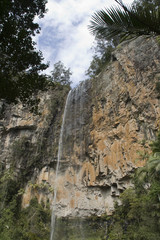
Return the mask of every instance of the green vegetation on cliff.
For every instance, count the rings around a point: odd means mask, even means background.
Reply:
[[[45,126],[39,129],[39,132],[37,138],[33,140],[32,135],[16,135],[16,130],[14,128],[11,130],[14,137],[8,150],[7,161],[1,155],[0,170],[0,239],[7,240],[13,240],[17,239],[22,240],[38,240],[42,239],[44,240],[49,239],[51,219],[50,205],[47,202],[39,204],[36,199],[32,199],[29,206],[22,210],[22,195],[24,194],[26,185],[28,184],[32,192],[48,194],[53,193],[53,187],[46,182],[43,182],[37,185],[34,181],[37,175],[44,166],[48,166],[50,157],[51,158],[57,157],[58,144],[58,140],[55,139],[59,137],[63,111],[66,97],[69,90],[69,86],[63,86],[58,84],[54,87],[49,89],[50,93],[50,97],[43,103],[47,105],[49,112],[45,119]],[[39,120],[44,121],[41,119],[44,108],[38,105]],[[56,140],[53,144],[48,136],[49,136],[50,135]],[[34,131],[35,127],[33,125],[30,131]],[[2,135],[9,134],[5,130]]]
[[[110,240],[158,240],[160,239],[160,133],[159,133],[156,141],[151,144],[152,152],[147,161],[144,167],[137,169],[133,179],[134,181],[134,187],[123,192],[120,198],[121,202],[121,205],[116,204],[115,209],[113,216],[109,218],[108,223],[108,230],[107,239]]]
[[[10,160],[10,168],[6,169],[4,165],[1,163],[0,182],[0,239],[7,240],[13,240],[17,239],[26,240],[38,240],[42,239],[46,240],[49,239],[50,225],[50,206],[48,205],[45,206],[43,203],[39,204],[36,199],[32,199],[29,206],[23,210],[21,207],[21,198],[24,191],[24,187],[27,180],[28,179],[29,169],[31,170],[30,175],[34,169],[36,162],[33,156],[31,160],[30,152],[28,152],[25,147],[26,139],[23,139],[23,141],[18,143],[17,141],[14,147],[14,155]],[[25,160],[26,152],[30,157],[31,162],[26,165],[24,169],[18,173],[16,170],[15,161],[14,163],[15,157],[23,153],[23,157],[19,158],[19,161]],[[21,145],[22,149],[19,148]],[[42,185],[43,189],[41,190],[45,190]],[[16,163],[18,164],[18,159]]]
[[[1,205],[0,218],[0,239],[7,240],[13,240],[17,239],[22,240],[47,240],[49,239],[50,229],[50,213],[49,206],[44,206],[44,204],[38,204],[37,200],[35,199],[31,200],[30,206],[20,211],[20,207],[17,201],[17,197],[13,197],[10,202],[6,205],[4,202],[3,207],[3,209]]]

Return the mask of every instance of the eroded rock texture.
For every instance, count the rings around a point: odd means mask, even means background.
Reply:
[[[1,150],[1,160],[6,163],[9,162],[8,157],[12,153],[11,148],[17,138],[28,137],[28,148],[31,149],[30,143],[35,144],[36,150],[31,151],[33,158],[38,155],[35,166],[31,160],[31,174],[28,173],[22,203],[24,207],[29,204],[30,199],[34,196],[45,201],[49,200],[52,204],[55,184],[57,185],[56,215],[61,216],[79,216],[100,215],[104,213],[111,214],[113,208],[114,202],[122,191],[131,185],[130,178],[131,173],[139,166],[143,165],[144,162],[140,160],[139,152],[149,151],[148,143],[155,138],[159,125],[160,117],[159,94],[155,87],[160,78],[160,58],[159,47],[156,39],[150,38],[140,37],[134,40],[125,42],[118,47],[113,54],[113,61],[103,69],[103,71],[94,79],[83,82],[76,88],[71,91],[68,102],[64,124],[64,130],[62,136],[62,144],[60,162],[58,174],[56,180],[56,168],[58,144],[58,138],[62,119],[60,120],[64,106],[58,109],[53,117],[52,113],[53,109],[48,107],[48,101],[44,100],[41,101],[41,115],[30,115],[28,111],[15,105],[11,109],[3,111],[3,104],[0,105],[0,110],[6,113],[1,121],[1,137],[2,141]],[[22,160],[19,162],[19,169],[23,168],[24,160],[29,161],[22,156]],[[49,94],[41,98],[50,98]],[[41,164],[41,168],[37,168],[37,164]],[[38,139],[41,143],[38,149]],[[146,148],[143,147],[146,140]],[[45,120],[50,117],[49,121]]]

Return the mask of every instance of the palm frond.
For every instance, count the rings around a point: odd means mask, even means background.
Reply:
[[[144,8],[144,9],[140,11],[139,8],[127,7],[120,3],[120,7],[111,7],[111,8],[98,11],[92,16],[89,27],[90,32],[94,35],[99,36],[108,40],[112,39],[118,35],[120,38],[130,36],[130,35],[135,36],[153,34],[160,34],[160,7],[156,8]]]

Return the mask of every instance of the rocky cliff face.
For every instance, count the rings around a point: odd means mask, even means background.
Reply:
[[[20,105],[12,106],[7,106],[1,101],[1,147],[0,151],[3,167],[7,167],[14,166],[16,170],[16,176],[23,175],[25,191],[22,203],[23,207],[28,205],[32,197],[37,196],[39,200],[49,201],[52,203],[53,199],[55,183],[57,187],[56,215],[61,216],[79,216],[100,215],[104,213],[111,214],[113,209],[114,201],[118,199],[119,194],[126,188],[131,185],[130,178],[131,173],[139,166],[143,165],[143,161],[138,160],[140,157],[139,152],[149,151],[148,143],[155,138],[159,125],[160,117],[159,94],[156,88],[156,84],[160,79],[160,58],[159,47],[156,39],[152,38],[139,37],[133,41],[128,41],[118,46],[113,55],[113,61],[105,67],[101,73],[94,79],[83,82],[76,88],[71,91],[68,100],[62,136],[62,144],[60,156],[60,163],[57,178],[56,175],[56,167],[59,137],[62,120],[62,114],[66,97],[66,91],[61,91],[61,104],[59,104],[60,98],[56,96],[57,92],[50,91],[41,95],[41,101],[39,107],[40,114],[36,115],[32,114]]]
[[[0,143],[1,175],[3,174],[6,180],[13,180],[16,188],[17,186],[22,188],[22,193],[24,188],[28,189],[29,185],[30,192],[25,199],[28,204],[32,197],[37,196],[40,200],[43,191],[43,198],[47,199],[47,195],[52,193],[52,187],[44,181],[39,183],[35,183],[38,176],[41,176],[41,170],[47,169],[51,165],[55,168],[57,155],[58,143],[61,125],[61,119],[65,102],[65,99],[68,92],[68,88],[57,87],[55,88],[51,88],[47,91],[39,93],[40,102],[38,106],[38,113],[33,112],[27,107],[20,105],[22,104],[10,105],[6,104],[3,100],[0,103]]]

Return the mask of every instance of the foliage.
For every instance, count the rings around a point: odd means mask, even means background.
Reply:
[[[112,7],[108,9],[97,11],[92,17],[89,27],[89,29],[93,35],[98,36],[102,39],[110,40],[119,38],[117,39],[123,40],[129,37],[133,37],[141,35],[160,35],[160,8],[159,4],[155,9],[155,6],[151,4],[152,5],[143,5],[143,8],[140,8],[137,4],[127,7],[123,4],[121,0],[114,0],[120,5],[117,7]]]
[[[9,202],[9,204],[2,209],[1,208],[0,217],[0,239],[7,240],[13,240],[17,239],[24,240],[41,240],[39,239],[47,240],[49,239],[50,225],[50,213],[49,206],[45,207],[43,203],[39,205],[36,199],[31,200],[30,206],[20,211],[17,200],[16,198],[13,198],[13,200]]]
[[[39,183],[35,183],[29,182],[29,186],[30,186],[32,190],[43,191],[47,193],[53,193],[54,191],[53,186],[52,188],[48,182],[42,182],[38,184]]]
[[[51,148],[52,152],[48,152],[47,144],[51,145],[51,139],[48,138],[49,132],[47,131],[53,131],[54,137],[56,130],[58,135],[60,130],[57,130],[57,126],[60,122],[61,112],[64,107],[64,100],[69,90],[69,86],[64,86],[57,84],[54,88],[53,94],[49,100],[48,98],[49,112],[46,119],[46,125],[37,137],[37,141],[32,142],[32,136],[24,136],[18,137],[17,135],[10,148],[7,160],[7,166],[5,162],[1,161],[0,170],[0,232],[0,239],[7,240],[17,239],[22,240],[32,240],[49,239],[50,223],[50,213],[49,206],[44,206],[44,204],[38,204],[36,200],[32,200],[30,206],[25,209],[21,209],[21,200],[27,182],[35,177],[35,168],[40,170],[43,166],[48,164],[48,158],[52,156],[53,158],[53,149]],[[48,194],[53,193],[53,189],[46,181],[39,184],[29,183],[32,190],[40,193],[44,193]],[[53,147],[57,148],[56,143],[53,143]]]
[[[41,70],[45,70],[48,66],[42,62],[43,60],[42,53],[36,50],[35,46],[35,42],[33,40],[33,36],[40,32],[40,27],[35,21],[35,17],[42,18],[46,10],[45,5],[47,0],[34,0],[30,1],[14,0],[4,0],[0,2],[0,68],[0,98],[4,98],[8,101],[14,101],[18,99],[24,101],[28,101],[28,98],[39,89],[44,89],[46,84],[46,80],[45,76],[39,73]]]
[[[0,235],[0,239],[7,240],[13,240],[17,239],[22,240],[32,240],[49,239],[50,223],[50,213],[49,206],[44,206],[44,204],[38,204],[36,200],[32,200],[30,206],[24,209],[21,209],[21,200],[26,184],[30,179],[35,179],[38,172],[35,169],[40,171],[42,167],[47,166],[49,157],[57,156],[57,152],[53,152],[57,147],[57,142],[53,142],[53,147],[49,148],[52,152],[48,151],[48,145],[50,145],[53,139],[52,139],[47,136],[58,136],[60,129],[60,120],[64,106],[64,101],[70,88],[69,86],[64,86],[59,84],[55,84],[51,97],[47,99],[48,111],[49,113],[44,120],[46,124],[40,131],[37,137],[37,141],[32,140],[32,136],[20,136],[12,129],[15,139],[13,139],[6,161],[1,161],[0,170]],[[36,193],[41,193],[48,194],[53,193],[53,189],[46,181],[39,184],[30,183],[31,190],[36,191]],[[39,110],[42,112],[43,108]],[[56,127],[59,126],[59,129]]]
[[[51,75],[50,80],[56,83],[60,83],[62,85],[69,85],[69,87],[71,83],[72,83],[70,79],[70,77],[72,74],[69,67],[67,70],[66,68],[62,62],[60,61],[54,64],[54,66],[53,71],[51,71]]]
[[[159,7],[159,0],[135,0],[133,3],[133,7],[134,5],[137,9],[137,7],[141,9],[146,8],[154,7],[155,8]]]
[[[158,133],[157,139],[151,145],[153,153],[151,154],[144,167],[138,169],[135,174],[134,179],[134,188],[126,190],[121,194],[121,205],[116,204],[114,215],[110,219],[108,226],[108,233],[107,240],[117,240],[121,239],[126,240],[155,240],[153,239],[160,240],[160,182],[159,184],[160,176],[160,133]]]
[[[114,60],[114,56],[112,56],[112,52],[119,43],[121,41],[142,35],[158,35],[157,40],[158,42],[158,37],[160,33],[160,11],[159,0],[139,0],[135,1],[130,7],[126,7],[121,0],[115,0],[115,2],[119,3],[119,7],[111,7],[111,8],[98,11],[93,15],[89,27],[89,29],[94,36],[96,41],[96,45],[94,48],[95,54],[94,52],[93,58],[87,71],[86,72],[87,77],[92,78],[99,74],[102,70],[105,65],[112,59]],[[157,91],[159,88],[159,83],[157,83]]]
[[[96,41],[96,45],[94,47],[94,52],[93,58],[87,71],[86,72],[86,76],[89,76],[87,77],[92,78],[99,74],[102,70],[104,65],[110,62],[111,58],[111,54],[114,48],[114,45],[110,42],[106,42],[108,41],[101,40],[97,38]]]
[[[36,199],[31,200],[30,206],[24,209],[21,209],[21,197],[24,192],[24,188],[22,188],[23,183],[22,179],[18,178],[13,167],[11,168],[1,171],[0,176],[0,239],[7,240],[13,240],[17,239],[24,240],[32,240],[49,239],[50,221],[50,213],[49,206],[44,206],[44,204],[38,204]]]
[[[160,203],[152,194],[153,188],[156,192],[159,191],[156,186],[152,186],[152,188],[146,193],[137,194],[136,189],[130,189],[125,191],[121,196],[121,206],[117,205],[115,209],[115,213],[109,226],[108,240],[120,240],[118,239],[134,240],[138,239],[139,240],[148,240],[155,239],[160,240],[160,216],[159,212],[160,208]]]
[[[153,154],[156,153],[160,152],[160,132],[158,132],[157,139],[152,143],[150,145],[152,149]]]

